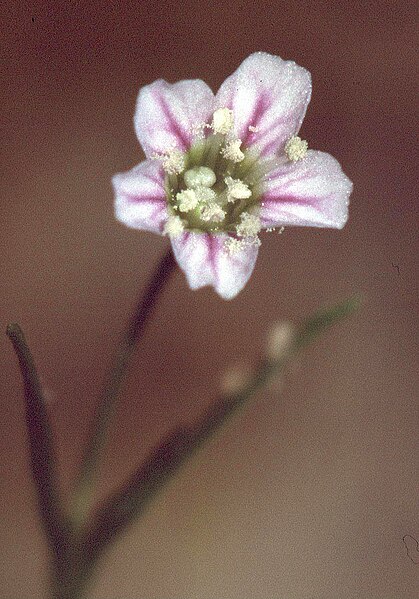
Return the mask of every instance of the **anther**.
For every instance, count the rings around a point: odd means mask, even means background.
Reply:
[[[164,234],[168,235],[172,237],[176,237],[180,235],[185,229],[184,224],[182,220],[179,216],[175,215],[170,215],[167,220],[164,226]]]
[[[222,209],[220,205],[215,203],[210,203],[210,204],[203,206],[201,210],[201,220],[207,221],[222,222],[226,216],[226,212]]]
[[[161,156],[157,155],[155,157],[162,160],[162,163],[164,171],[169,174],[178,174],[182,173],[185,167],[185,159],[183,153],[175,148],[168,151],[165,155]]]
[[[202,204],[214,203],[217,199],[217,195],[215,191],[209,187],[199,186],[194,189],[196,195],[199,203]]]
[[[198,199],[197,195],[193,189],[188,189],[180,192],[176,194],[176,200],[179,202],[178,207],[181,212],[187,212],[194,209],[198,203]]]
[[[239,239],[233,237],[229,237],[224,244],[224,249],[228,254],[232,255],[236,255],[247,247],[254,246],[260,247],[261,243],[260,239],[256,236],[250,237]]]
[[[256,237],[261,229],[261,222],[259,217],[255,215],[250,214],[247,212],[243,212],[240,216],[241,220],[240,224],[236,225],[236,229],[237,233],[240,237]]]
[[[307,141],[303,140],[297,136],[293,136],[286,142],[284,150],[286,155],[290,161],[295,162],[302,159],[306,156],[308,149],[308,145]]]
[[[212,128],[215,133],[226,134],[232,129],[234,121],[233,111],[227,108],[218,108],[213,114]]]
[[[240,150],[241,142],[240,138],[229,142],[225,148],[221,149],[221,153],[226,159],[236,163],[241,162],[244,158],[244,153]]]
[[[239,179],[234,179],[230,177],[226,177],[224,181],[227,186],[227,193],[228,201],[232,202],[238,199],[246,199],[250,197],[252,193],[248,186],[243,182]]]
[[[226,252],[230,255],[235,255],[242,251],[246,246],[246,242],[242,239],[238,239],[233,237],[229,237],[226,240],[224,244],[224,248]]]

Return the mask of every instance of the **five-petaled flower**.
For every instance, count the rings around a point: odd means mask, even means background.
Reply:
[[[311,80],[309,72],[292,62],[264,53],[255,53],[248,57],[223,84],[215,96],[202,80],[186,80],[172,84],[159,80],[140,89],[134,120],[137,135],[147,159],[129,172],[116,175],[113,180],[116,195],[115,206],[117,218],[128,226],[169,236],[177,262],[185,273],[190,287],[194,289],[211,284],[224,299],[233,298],[246,284],[254,267],[260,243],[258,234],[261,230],[291,225],[342,228],[346,221],[352,184],[342,171],[338,162],[329,154],[307,149],[307,142],[297,136],[311,96]]]

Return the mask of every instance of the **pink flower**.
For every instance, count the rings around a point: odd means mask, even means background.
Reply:
[[[127,173],[117,174],[114,179],[116,217],[127,226],[169,236],[175,256],[193,290],[210,284],[225,299],[233,298],[244,287],[254,268],[260,244],[259,235],[260,230],[291,225],[342,228],[346,222],[352,185],[337,162],[330,154],[306,149],[308,144],[297,136],[311,96],[311,80],[309,72],[292,62],[264,53],[255,53],[248,57],[223,84],[215,96],[202,80],[186,80],[171,84],[160,79],[140,90],[134,120],[136,132],[147,159]]]

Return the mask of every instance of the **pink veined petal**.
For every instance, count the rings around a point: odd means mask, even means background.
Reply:
[[[188,283],[192,290],[211,285],[222,298],[228,300],[236,296],[244,287],[251,275],[255,264],[258,252],[258,247],[254,245],[247,246],[233,255],[229,254],[224,247],[225,243],[228,238],[227,234],[212,235],[207,233],[200,233],[186,232],[181,235],[171,239],[174,255],[181,269],[185,272]]]
[[[214,94],[203,80],[185,80],[172,84],[160,79],[151,84],[144,87],[139,91],[134,119],[136,133],[146,155],[149,159],[154,153],[162,154],[175,147],[183,152],[190,147],[194,137],[193,128],[200,124],[207,122],[213,110]]]
[[[352,183],[343,172],[338,161],[329,154],[317,151],[309,151],[304,159],[294,162],[285,162],[269,174],[265,183],[265,190],[261,199],[260,217],[263,227],[292,226],[304,226],[342,228],[346,223],[348,216],[349,197],[353,187]]]
[[[309,72],[292,61],[285,61],[278,57],[259,51],[249,56],[230,77],[226,79],[216,95],[215,108],[226,107],[234,111],[234,133],[247,147],[255,145],[262,155],[266,156],[282,150],[287,140],[299,131],[311,96],[311,77]],[[256,131],[248,130],[255,127]]]
[[[161,164],[156,160],[146,160],[127,172],[115,175],[112,180],[115,193],[115,214],[117,219],[129,227],[153,232],[161,234],[168,215],[166,197],[164,186],[164,174]]]

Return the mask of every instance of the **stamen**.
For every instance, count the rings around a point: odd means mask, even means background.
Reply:
[[[200,167],[195,167],[186,171],[184,175],[184,179],[185,183],[188,188],[195,188],[199,186],[211,187],[215,184],[216,180],[216,176],[213,170],[205,166],[198,166]]]
[[[211,203],[202,207],[201,212],[201,220],[207,221],[222,222],[226,216],[226,212],[222,209],[220,205],[215,203]]]
[[[188,189],[180,192],[176,194],[176,199],[179,203],[178,207],[181,212],[187,212],[194,209],[198,203],[198,199],[197,195],[193,189]]]
[[[223,157],[236,163],[240,162],[245,158],[244,153],[240,150],[241,142],[240,138],[229,142],[225,148],[221,149],[221,153]]]
[[[233,128],[234,118],[233,111],[227,108],[218,108],[213,114],[212,128],[215,133],[219,133],[224,135],[228,133]]]
[[[246,199],[250,197],[252,193],[248,186],[243,182],[239,179],[234,179],[230,177],[226,177],[224,180],[228,188],[227,193],[227,197],[229,202],[233,202],[237,199]]]
[[[210,127],[208,124],[204,123],[199,123],[197,124],[193,124],[190,129],[193,136],[198,139],[202,140],[205,137],[204,132],[205,129]]]
[[[199,186],[194,189],[196,195],[199,203],[203,203],[207,204],[210,203],[214,203],[217,198],[217,195],[215,191],[209,187]]]
[[[163,233],[172,237],[176,237],[180,235],[184,231],[185,227],[184,228],[184,223],[180,217],[176,215],[170,215],[165,223]]]
[[[183,154],[179,149],[173,148],[163,155],[154,154],[153,158],[162,160],[162,164],[164,171],[170,175],[178,174],[182,173],[185,168],[185,159]]]
[[[235,255],[241,251],[243,250],[246,245],[246,241],[242,239],[232,238],[234,237],[229,237],[227,238],[224,244],[224,248],[229,255]]]
[[[250,237],[242,239],[238,239],[233,237],[229,237],[224,244],[224,250],[230,255],[235,255],[247,247],[254,245],[258,246],[262,245],[260,239],[256,236]]]
[[[243,212],[240,216],[241,220],[240,224],[236,225],[236,229],[237,233],[240,237],[255,237],[260,232],[261,228],[261,222],[259,217],[255,215],[250,214],[247,212]]]
[[[303,140],[297,136],[293,136],[286,142],[284,150],[286,155],[290,161],[295,162],[302,159],[306,156],[308,149],[308,145],[307,141]]]

